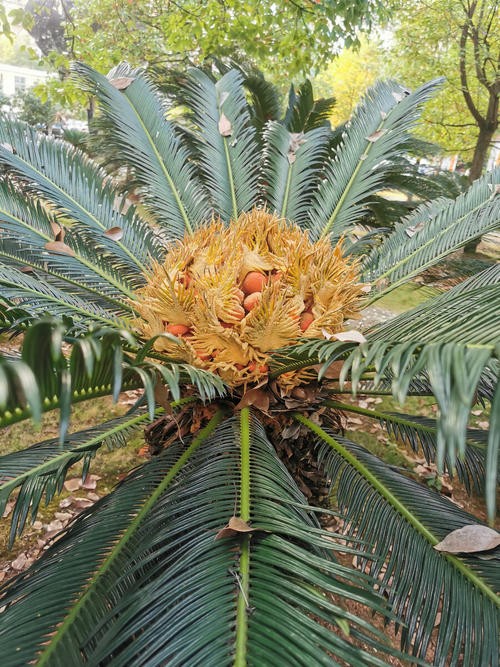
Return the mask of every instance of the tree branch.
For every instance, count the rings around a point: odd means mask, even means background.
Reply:
[[[466,67],[466,46],[469,33],[469,17],[462,27],[462,31],[460,37],[460,48],[459,63],[461,87],[463,96],[467,106],[470,112],[479,125],[484,124],[484,120],[481,114],[475,105],[469,90]],[[474,2],[473,6],[475,9],[476,2]]]

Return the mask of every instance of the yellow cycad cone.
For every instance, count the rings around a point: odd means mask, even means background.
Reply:
[[[165,336],[155,342],[155,349],[219,374],[228,385],[235,387],[263,381],[268,372],[269,356],[274,350],[294,343],[304,337],[322,337],[342,330],[344,321],[358,313],[361,294],[357,262],[343,256],[341,241],[333,249],[326,239],[312,244],[306,233],[296,225],[262,210],[254,209],[226,227],[220,220],[215,220],[171,247],[162,265],[156,265],[142,288],[137,291],[134,306],[139,314],[136,325],[140,333],[148,337],[166,332],[179,337],[178,343]],[[287,374],[276,381],[284,387],[293,387],[300,383],[304,374]]]

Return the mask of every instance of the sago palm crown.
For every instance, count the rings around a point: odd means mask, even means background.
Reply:
[[[38,134],[23,123],[3,118],[0,128],[0,314],[7,332],[24,334],[21,355],[0,358],[0,424],[4,426],[58,408],[61,416],[60,437],[0,457],[0,500],[3,507],[13,493],[12,540],[35,518],[40,504],[60,491],[70,466],[82,460],[85,477],[97,449],[122,445],[145,427],[151,457],[108,494],[70,524],[37,562],[0,589],[0,646],[3,665],[385,665],[391,653],[418,664],[495,665],[498,651],[498,533],[446,498],[344,436],[346,414],[360,414],[382,425],[388,441],[403,443],[461,481],[469,492],[484,494],[490,522],[494,521],[499,443],[500,270],[497,264],[385,323],[361,331],[361,310],[471,240],[499,226],[500,171],[490,172],[454,200],[444,193],[429,202],[437,186],[417,173],[406,157],[416,144],[410,133],[436,82],[410,93],[393,82],[378,83],[367,94],[347,126],[332,131],[327,119],[332,100],[314,102],[309,84],[291,92],[284,117],[275,90],[263,79],[235,68],[216,75],[195,68],[179,76],[163,95],[145,74],[122,66],[106,77],[79,63],[74,72],[99,105],[96,126],[101,166],[75,147]],[[70,428],[70,404],[143,387],[143,395],[126,414],[82,431]],[[351,394],[392,395],[402,404],[408,396],[435,396],[437,419],[356,404]],[[375,624],[352,611],[354,602],[396,624],[402,654]],[[491,408],[490,433],[468,427],[469,411],[478,400]],[[420,204],[395,222],[403,207],[383,198],[389,188],[416,196]],[[458,546],[439,545],[448,534],[469,525],[475,542],[458,537]],[[333,513],[343,530],[338,534],[325,529]],[[366,232],[383,219],[387,228]]]

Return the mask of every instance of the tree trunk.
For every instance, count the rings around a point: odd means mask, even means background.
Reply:
[[[488,117],[491,113],[495,114],[493,119],[487,118],[486,122],[479,125],[479,133],[474,151],[473,158],[469,174],[469,181],[472,183],[481,176],[488,154],[491,143],[498,126],[498,95],[495,100],[490,99],[488,111]],[[478,237],[467,243],[464,248],[464,253],[475,253],[482,237]]]
[[[488,156],[488,152],[496,129],[489,124],[485,124],[479,128],[479,133],[474,151],[472,162],[469,175],[469,181],[472,182],[481,176],[484,165]]]

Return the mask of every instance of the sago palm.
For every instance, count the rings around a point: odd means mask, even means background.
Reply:
[[[497,660],[498,560],[495,535],[472,515],[344,436],[346,414],[360,413],[384,426],[390,439],[405,443],[476,491],[484,490],[490,519],[494,518],[499,438],[500,268],[495,266],[403,314],[361,333],[357,322],[362,309],[477,236],[497,227],[500,217],[500,171],[490,173],[457,198],[424,202],[383,239],[372,236],[361,246],[351,233],[394,176],[394,165],[404,154],[421,108],[436,87],[432,83],[410,93],[392,82],[377,84],[364,99],[337,142],[328,126],[297,113],[294,127],[279,119],[260,123],[237,70],[214,80],[199,70],[190,70],[181,82],[182,113],[169,116],[164,98],[143,74],[124,71],[111,80],[79,64],[75,69],[85,89],[99,100],[100,127],[113,160],[121,162],[120,184],[73,146],[39,135],[23,124],[5,120],[1,125],[0,256],[1,312],[8,332],[25,334],[20,358],[3,358],[0,367],[1,424],[8,425],[58,407],[61,413],[60,437],[0,458],[1,501],[17,493],[11,532],[13,540],[36,515],[40,502],[60,491],[69,467],[81,460],[85,476],[97,449],[122,443],[146,426],[151,459],[129,474],[115,490],[80,515],[37,562],[1,589],[0,644],[3,665],[381,665],[391,649],[380,630],[352,611],[362,605],[396,623],[403,652],[436,664],[495,665]],[[69,428],[70,404],[140,386],[145,394],[127,414],[81,432]],[[418,415],[359,407],[348,395],[356,393],[405,397],[435,395],[439,408],[436,421]],[[433,548],[448,534],[471,523],[489,542],[477,553],[451,553]],[[491,406],[490,434],[467,427],[470,409],[477,400]],[[323,519],[335,511],[342,533],[327,531]]]

